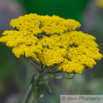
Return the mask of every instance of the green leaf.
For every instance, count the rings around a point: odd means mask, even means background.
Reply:
[[[48,85],[48,81],[44,81],[44,84]]]
[[[36,81],[34,75],[34,73],[33,73],[30,83],[31,84],[35,83],[33,82]]]
[[[34,97],[36,101],[37,99],[37,90],[36,81],[34,76],[34,72],[33,74],[30,82],[31,85],[32,83],[32,87],[34,92]]]
[[[38,89],[37,92],[37,98],[38,98],[44,95],[44,89]]]
[[[37,98],[41,97],[42,96],[43,97],[45,90],[44,92],[44,88],[42,84],[40,85],[36,85],[38,86],[37,89]]]
[[[44,84],[41,84],[51,93],[52,92],[50,87],[48,85]]]

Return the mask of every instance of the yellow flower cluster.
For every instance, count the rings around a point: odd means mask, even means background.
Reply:
[[[95,41],[96,38],[94,36],[84,33],[80,31],[73,31],[77,28],[80,27],[80,23],[74,20],[70,19],[64,19],[58,16],[42,16],[35,14],[30,14],[17,18],[19,19],[15,19],[11,20],[10,25],[17,30],[9,30],[4,31],[2,35],[4,35],[0,38],[0,42],[7,44],[5,45],[12,48],[12,52],[16,55],[15,56],[19,58],[20,56],[31,57],[38,61],[41,61],[44,65],[51,66],[55,64],[57,64],[58,70],[63,70],[63,71],[71,73],[72,72],[81,73],[85,67],[94,68],[92,67],[96,64],[95,60],[99,60],[102,58],[102,54],[99,53],[98,45]]]
[[[35,14],[30,14],[28,15],[21,16],[17,19],[12,19],[10,23],[11,26],[16,29],[22,31],[27,31],[28,33],[28,30],[31,34],[36,35],[40,34],[41,33],[46,33],[48,35],[54,34],[55,33],[60,34],[66,31],[70,30],[74,30],[82,25],[78,22],[74,20],[70,19],[66,19],[66,20],[58,16],[52,15],[54,16],[47,16],[49,15],[43,16],[42,16]]]
[[[97,3],[98,7],[103,8],[103,0],[96,0],[96,5]]]

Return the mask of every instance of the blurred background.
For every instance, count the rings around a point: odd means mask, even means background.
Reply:
[[[59,15],[60,17],[67,18],[71,18],[76,20],[80,22],[82,25],[80,29],[81,30],[86,33],[90,34],[96,37],[96,41],[99,45],[100,51],[103,55],[103,1],[101,0],[0,0],[0,34],[5,30],[13,29],[9,26],[9,24],[10,20],[29,13],[36,13],[42,15]],[[1,44],[0,45],[0,103],[20,103],[21,100],[23,100],[24,95],[28,89],[31,76],[34,69],[32,65],[28,64],[25,60],[16,58],[9,48]],[[51,87],[53,93],[49,93],[46,89],[44,97],[39,99],[37,103],[60,103],[60,95],[67,95],[74,94],[83,95],[81,94],[87,95],[85,94],[94,95],[103,95],[103,58],[101,61],[97,61],[97,65],[95,65],[93,69],[85,70],[80,74],[76,74],[75,78],[71,80],[63,79],[57,80],[53,80],[49,82],[49,86]]]

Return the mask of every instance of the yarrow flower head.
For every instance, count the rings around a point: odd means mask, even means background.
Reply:
[[[0,42],[7,44],[5,45],[9,47],[10,47],[17,58],[21,57],[30,58],[31,58],[39,62],[41,61],[44,65],[48,66],[57,65],[58,69],[59,70],[63,70],[64,72],[73,73],[71,72],[80,73],[86,68],[93,68],[93,67],[96,63],[95,59],[96,60],[100,60],[102,58],[102,54],[99,53],[98,45],[95,41],[96,38],[94,36],[84,33],[80,31],[76,31],[76,29],[80,27],[82,25],[80,23],[72,19],[65,19],[58,16],[52,15],[54,16],[47,16],[49,15],[44,16],[35,14],[30,14],[28,15],[20,16],[20,17],[16,19],[12,19],[10,22],[10,25],[15,29],[13,30],[7,30],[2,33],[2,37],[0,38]]]

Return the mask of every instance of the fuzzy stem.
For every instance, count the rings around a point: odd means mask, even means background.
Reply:
[[[34,103],[37,103],[37,89],[36,84],[32,86],[34,86]],[[36,83],[36,82],[35,81],[35,83]]]
[[[62,71],[57,71],[53,72],[47,72],[47,74],[56,74],[64,72]]]
[[[32,86],[32,84],[30,85],[28,90],[22,103],[29,103],[29,101],[33,91]]]
[[[27,61],[34,66],[40,73],[41,71],[41,70],[38,65],[34,64],[31,60]]]

